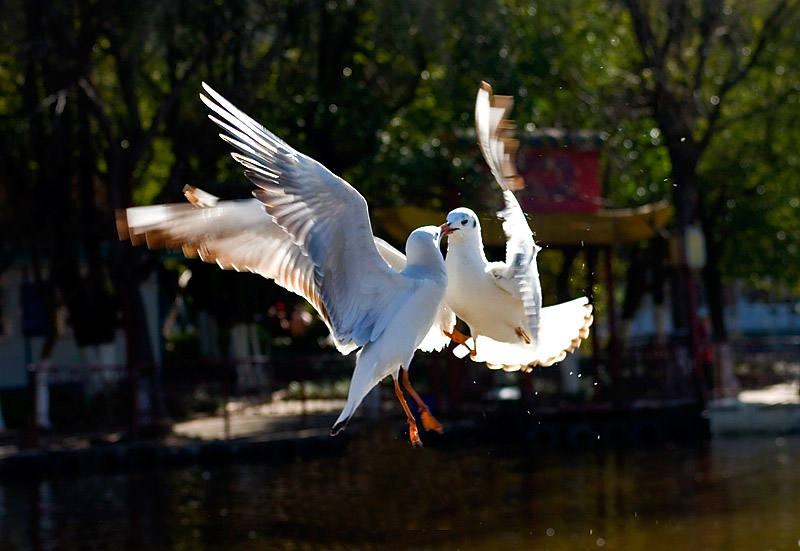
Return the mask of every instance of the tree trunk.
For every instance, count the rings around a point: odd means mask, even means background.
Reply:
[[[691,309],[697,306],[693,298],[695,291],[696,279],[694,273],[686,266],[685,249],[686,231],[697,223],[699,210],[696,171],[696,160],[685,154],[684,148],[678,145],[669,148],[672,163],[673,191],[673,202],[675,209],[677,231],[674,246],[678,246],[678,264],[673,281],[673,318],[675,327],[686,331],[690,340],[690,346],[697,343],[691,342],[695,336],[696,312]],[[680,134],[674,128],[671,133]]]
[[[702,273],[708,302],[712,333],[713,360],[714,370],[709,376],[711,379],[710,384],[716,397],[725,398],[736,397],[741,389],[735,373],[736,364],[733,349],[729,341],[724,318],[724,301],[722,281],[722,276],[719,267],[722,251],[721,245],[713,240],[707,240],[707,263]],[[707,218],[704,222],[705,229],[709,227],[710,222]],[[709,235],[708,229],[705,235]]]
[[[702,272],[702,276],[707,299],[713,338],[715,342],[723,342],[727,341],[727,330],[725,326],[724,313],[724,301],[722,281],[722,275],[719,268],[719,264],[722,252],[719,244],[711,240],[706,240],[707,262]],[[707,229],[704,235],[708,235]]]

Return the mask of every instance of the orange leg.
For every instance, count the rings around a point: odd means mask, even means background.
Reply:
[[[515,331],[518,337],[522,338],[526,344],[530,344],[531,342],[530,338],[527,334],[522,328],[516,326]]]
[[[410,383],[408,371],[404,369],[401,369],[403,386],[416,402],[420,412],[423,426],[425,430],[433,430],[440,434],[443,434],[443,427],[439,421],[431,414],[429,409],[424,403],[418,394],[413,388]]]
[[[466,347],[469,351],[470,357],[476,357],[476,344],[474,348],[470,348],[467,344],[469,337],[461,332],[456,328],[454,326],[452,332],[443,331],[444,335],[449,338],[453,341]]]
[[[409,427],[409,435],[412,445],[422,447],[422,442],[419,436],[417,426],[414,417],[412,415],[401,390],[397,379],[394,380],[395,390],[395,394],[403,409],[406,414]]]

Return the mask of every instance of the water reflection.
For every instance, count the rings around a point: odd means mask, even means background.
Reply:
[[[403,549],[438,550],[537,549],[583,550],[596,548],[625,550],[724,549],[799,549],[800,471],[800,444],[796,438],[720,440],[707,445],[635,450],[534,453],[530,450],[476,448],[411,450],[404,437],[383,429],[354,437],[349,451],[341,456],[280,463],[251,462],[208,468],[204,467],[7,483],[0,487],[0,548],[4,551],[101,549],[130,550]]]

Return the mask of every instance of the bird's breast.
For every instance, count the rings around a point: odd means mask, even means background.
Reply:
[[[486,263],[480,264],[467,261],[450,261],[448,256],[448,283],[445,300],[456,316],[468,324],[472,333],[488,336],[493,339],[508,342],[516,342],[519,338],[514,330],[516,326],[524,326],[525,319],[521,301],[497,285]]]
[[[429,282],[418,287],[415,293],[399,307],[388,324],[381,339],[388,338],[387,350],[392,349],[401,363],[405,363],[405,357],[417,348],[429,331],[444,302],[445,290],[444,285],[437,285]]]

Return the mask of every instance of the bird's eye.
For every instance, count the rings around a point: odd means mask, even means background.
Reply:
[[[461,222],[462,226],[467,224],[468,220],[467,219],[463,219]]]

